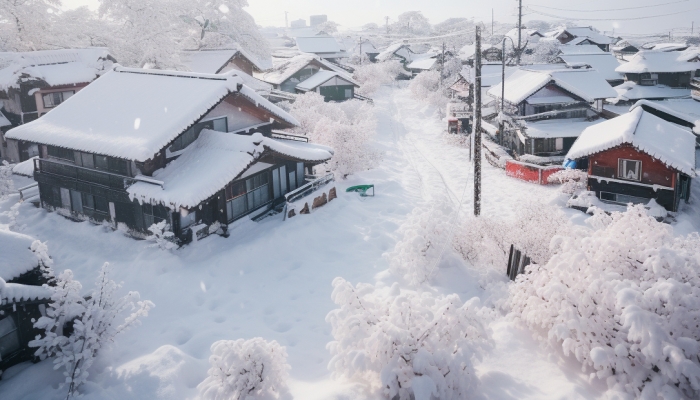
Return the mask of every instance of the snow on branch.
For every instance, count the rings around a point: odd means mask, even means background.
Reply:
[[[329,366],[336,376],[344,376],[369,382],[374,390],[381,390],[386,398],[426,400],[436,398],[449,400],[468,398],[478,383],[473,364],[491,345],[490,332],[486,325],[491,310],[480,306],[478,297],[463,303],[457,295],[437,296],[427,292],[401,291],[398,284],[382,288],[360,283],[355,286],[340,277],[333,281],[332,300],[340,307],[327,314],[326,321],[331,324],[334,341],[327,344],[332,356]]]
[[[253,396],[271,393],[278,393],[287,387],[288,371],[290,367],[287,363],[287,355],[285,347],[281,346],[275,341],[267,341],[258,337],[248,340],[241,339],[235,340],[220,340],[211,345],[212,354],[209,359],[211,367],[208,371],[209,375],[198,387],[202,399],[207,400],[231,399],[243,400]]]
[[[552,257],[546,262],[528,267],[526,274],[520,274],[510,289],[511,314],[536,332],[545,329],[548,337],[534,333],[541,341],[562,349],[566,355],[571,354],[587,369],[594,370],[591,375],[605,380],[611,390],[628,393],[638,398],[698,398],[700,394],[700,273],[700,236],[695,232],[687,236],[674,236],[672,227],[656,221],[641,205],[629,207],[627,211],[591,217],[593,229],[575,234],[560,234],[552,240]]]

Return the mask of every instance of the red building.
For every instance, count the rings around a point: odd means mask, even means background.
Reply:
[[[631,112],[587,128],[576,141],[566,157],[573,160],[588,159],[588,189],[595,192],[596,196],[603,201],[622,204],[647,204],[651,198],[671,212],[677,211],[681,199],[689,201],[691,178],[695,176],[695,137],[688,129],[671,123],[645,111],[641,108],[636,108]]]

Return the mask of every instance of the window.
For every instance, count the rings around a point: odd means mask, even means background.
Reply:
[[[180,216],[180,228],[183,229],[188,227],[196,223],[196,210],[191,210],[181,209]]]
[[[146,203],[142,204],[142,209],[144,221],[144,226],[147,230],[153,224],[162,222],[162,221],[167,219],[167,215],[168,211],[164,206],[157,205],[153,205]]]
[[[176,152],[182,150],[196,140],[203,129],[209,129],[223,132],[227,132],[227,118],[225,117],[215,119],[198,123],[194,125],[175,139],[169,149],[170,152]]]
[[[19,333],[15,322],[12,316],[7,316],[0,320],[0,360],[19,350],[20,346]]]
[[[70,161],[75,163],[75,154],[73,150],[55,146],[47,146],[48,155],[52,157]]]
[[[345,89],[345,98],[348,99],[353,97],[352,93],[352,89]]]
[[[83,212],[96,212],[105,214],[109,214],[109,202],[105,198],[85,193],[81,193],[82,206]]]
[[[42,97],[43,99],[44,108],[51,108],[57,106],[69,98],[74,94],[74,91],[65,91],[63,92],[56,92],[44,94]]]
[[[641,161],[636,160],[618,159],[618,178],[623,179],[639,181],[641,180]]]
[[[103,170],[120,175],[129,175],[128,162],[125,160],[101,155],[97,155],[89,153],[79,152],[75,152],[76,164],[87,168]]]
[[[122,159],[112,158],[114,157],[108,157],[107,164],[108,168],[107,168],[110,172],[122,175],[128,175],[128,168],[127,161]]]
[[[264,205],[270,201],[269,188],[269,176],[267,170],[245,180],[234,182],[227,186],[226,190],[227,206],[227,214],[230,221],[248,212],[256,209]]]
[[[615,193],[600,191],[600,199],[606,201],[618,203],[623,204],[646,204],[651,200],[648,198],[634,196]]]
[[[106,156],[98,155],[94,155],[94,166],[96,169],[107,170],[108,170],[108,157]]]

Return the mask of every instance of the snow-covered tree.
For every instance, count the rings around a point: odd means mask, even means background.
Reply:
[[[429,71],[425,71],[420,73],[412,79],[409,85],[409,89],[414,98],[421,100],[430,105],[436,107],[441,114],[444,114],[448,99],[444,92],[444,87],[440,85],[447,82],[441,81],[440,71],[436,70]]]
[[[14,192],[14,184],[12,180],[12,166],[8,162],[3,160],[4,161],[0,161],[0,199],[4,198],[10,193]]]
[[[287,386],[288,371],[290,367],[287,362],[287,355],[285,347],[281,346],[275,341],[267,341],[259,337],[248,340],[241,339],[235,340],[220,340],[211,345],[212,355],[208,358],[211,366],[208,372],[208,376],[198,387],[202,400],[221,400],[225,399],[244,400],[256,395],[271,393],[278,393]]]
[[[397,21],[391,25],[392,31],[396,32],[420,34],[430,34],[431,26],[428,19],[419,11],[408,11],[399,15]]]
[[[154,243],[150,247],[158,247],[162,250],[171,250],[178,247],[175,241],[175,237],[174,233],[170,231],[170,225],[164,220],[160,222],[152,224],[147,230],[152,234],[148,236],[145,239]]]
[[[50,36],[45,33],[52,31],[52,24],[61,5],[60,0],[2,0],[0,4],[0,51],[26,51],[47,49]]]
[[[326,21],[316,26],[315,31],[316,29],[317,33],[324,32],[330,35],[335,33],[339,31],[338,30],[339,24],[333,21]]]
[[[115,336],[140,322],[139,318],[147,316],[149,311],[154,305],[149,301],[140,301],[139,292],[130,292],[122,297],[117,297],[116,292],[121,286],[109,278],[109,264],[105,263],[101,268],[94,290],[85,298],[80,297],[81,284],[73,279],[72,271],[67,270],[58,276],[54,286],[50,287],[53,293],[46,317],[41,317],[34,326],[45,331],[44,337],[38,337],[28,344],[39,349],[34,353],[42,359],[48,356],[54,357],[54,369],[64,368],[65,383],[68,387],[67,399],[78,395],[80,387],[87,381],[89,375],[88,371],[102,348],[113,342]],[[72,333],[68,336],[63,335],[63,327],[72,319]],[[119,326],[117,319],[125,313],[130,313]]]
[[[586,189],[587,175],[586,171],[567,168],[553,174],[548,177],[548,182],[561,184],[560,191],[563,193],[571,195],[580,193]]]
[[[324,98],[315,92],[309,92],[297,97],[296,101],[290,106],[290,111],[300,122],[300,126],[294,131],[308,136],[311,142],[327,145],[334,149],[333,159],[316,169],[323,168],[343,179],[353,173],[371,168],[381,159],[381,154],[371,146],[371,140],[376,133],[376,119],[372,105],[358,100],[351,100],[340,103],[324,102]]]
[[[360,284],[354,286],[340,277],[333,280],[332,300],[340,307],[327,314],[326,321],[331,324],[334,341],[327,344],[332,356],[329,366],[335,375],[358,379],[371,385],[374,390],[381,390],[386,398],[425,400],[435,398],[448,400],[468,398],[478,383],[473,364],[490,345],[490,332],[486,325],[491,311],[480,306],[478,297],[463,303],[457,295],[437,296],[427,292],[401,291],[397,283],[390,287],[377,288],[369,284]]]
[[[405,71],[399,61],[395,60],[385,62],[375,63],[362,62],[364,63],[355,67],[354,77],[360,85],[358,93],[366,96],[370,96],[379,89],[379,86],[393,84],[398,76]]]
[[[700,394],[700,238],[697,232],[687,236],[674,236],[673,228],[650,217],[642,205],[628,207],[628,212],[597,216],[594,222],[598,229],[555,237],[552,243],[553,256],[545,263],[528,267],[527,273],[519,275],[511,290],[511,314],[533,329],[534,334],[542,341],[563,349],[565,354],[571,354],[597,377],[606,380],[611,390],[626,392],[638,398],[698,398]]]
[[[397,234],[401,236],[394,249],[387,254],[390,262],[390,271],[397,276],[416,286],[429,282],[437,267],[437,263],[441,255],[450,245],[451,238],[449,237],[453,230],[453,226],[451,221],[452,213],[444,207],[435,205],[425,209],[417,207],[411,213],[404,224],[398,229]]]
[[[528,43],[526,49],[521,57],[521,62],[531,64],[551,63],[555,62],[558,57],[560,43],[555,40],[542,40],[537,43]]]

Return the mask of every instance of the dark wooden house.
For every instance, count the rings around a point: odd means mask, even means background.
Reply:
[[[603,100],[616,94],[600,73],[591,69],[568,69],[555,66],[539,68],[522,68],[505,80],[505,128],[500,139],[502,144],[511,150],[516,157],[530,155],[541,157],[561,157],[566,153],[583,130],[599,122],[599,115],[602,110]],[[496,103],[500,109],[501,82],[488,91],[489,95],[497,99]]]
[[[567,158],[588,165],[588,189],[594,192],[599,199],[606,202],[622,204],[646,204],[652,199],[669,211],[677,212],[681,200],[688,202],[692,178],[696,176],[695,163],[695,137],[690,131],[660,118],[638,107],[628,113],[588,128],[580,136],[567,154]]]
[[[304,183],[306,170],[331,158],[333,150],[297,141],[272,139],[272,130],[294,127],[298,124],[292,116],[260,96],[234,75],[217,75],[135,69],[116,67],[60,108],[41,119],[9,131],[12,138],[40,143],[40,158],[35,161],[34,179],[38,182],[42,206],[76,219],[96,221],[109,221],[115,229],[121,226],[135,236],[144,236],[151,225],[165,220],[181,242],[187,242],[194,234],[207,235],[212,224],[226,232],[228,223],[245,216],[264,212],[283,200],[284,194]]]
[[[0,52],[0,111],[5,118],[0,117],[0,158],[13,163],[21,162],[38,155],[38,145],[32,142],[8,140],[3,133],[11,128],[35,120],[49,112],[68,99],[108,70],[115,61],[106,48],[88,48],[84,49],[70,49],[23,52]]]
[[[318,71],[318,72],[302,82],[295,86],[298,93],[316,92],[323,96],[325,101],[334,101],[338,102],[353,99],[355,96],[355,89],[359,88],[359,84],[345,74],[343,74],[333,71],[325,71]]]
[[[14,232],[0,230],[0,378],[3,371],[12,366],[25,361],[33,360],[35,349],[28,346],[29,342],[42,332],[33,327],[33,321],[45,315],[46,307],[50,300],[51,293],[49,289],[42,286],[47,280],[41,269],[42,261],[32,249],[32,244],[36,241],[32,237]]]

